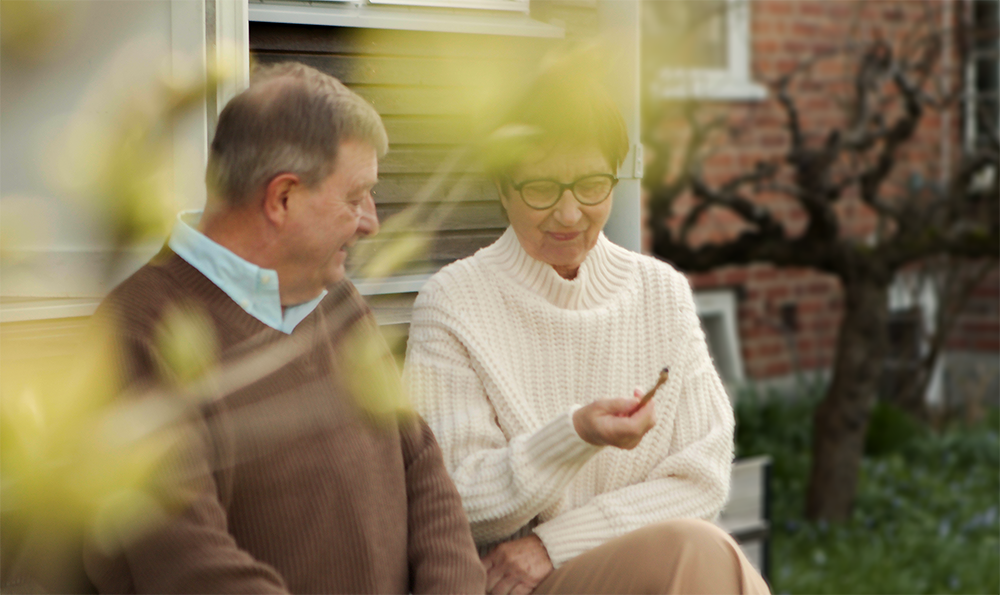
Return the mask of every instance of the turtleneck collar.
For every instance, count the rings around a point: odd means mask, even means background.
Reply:
[[[512,227],[508,227],[504,234],[493,244],[479,251],[476,256],[489,266],[496,268],[522,286],[560,308],[574,310],[585,310],[600,307],[612,301],[619,292],[626,288],[633,275],[635,255],[627,250],[614,244],[601,232],[597,242],[581,265],[577,277],[570,281],[560,276],[551,265],[532,258],[522,247]]]

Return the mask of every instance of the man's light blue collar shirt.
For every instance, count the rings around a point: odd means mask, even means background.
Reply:
[[[202,211],[184,211],[178,215],[176,224],[167,244],[175,253],[208,278],[249,314],[268,326],[287,334],[291,333],[295,327],[313,311],[327,294],[326,289],[316,298],[311,301],[282,309],[279,291],[279,281],[276,271],[259,267],[241,258],[229,250],[213,241],[195,229],[202,215]]]

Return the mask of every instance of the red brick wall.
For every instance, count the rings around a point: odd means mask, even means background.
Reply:
[[[750,378],[760,379],[792,373],[796,365],[803,371],[831,366],[841,314],[840,284],[835,278],[809,270],[779,270],[762,264],[743,268],[729,267],[709,273],[690,275],[695,289],[726,287],[739,288],[739,326],[745,369]],[[843,47],[847,41],[888,40],[898,53],[921,24],[940,23],[944,2],[906,0],[842,1],[814,0],[755,0],[751,3],[752,72],[755,82],[770,83],[799,66],[805,59]],[[756,102],[730,102],[704,106],[704,113],[723,113],[731,132],[717,136],[704,170],[709,180],[719,182],[753,168],[758,161],[779,158],[789,145],[784,112],[773,98]],[[843,100],[850,92],[857,55],[820,60],[791,90],[799,105],[801,121],[810,141],[817,143],[846,119]],[[887,189],[900,190],[915,181],[933,182],[942,178],[960,149],[960,115],[955,111],[946,116],[930,113],[902,152]],[[997,351],[997,282],[978,293],[952,344]],[[838,207],[842,235],[862,240],[876,230],[876,216],[854,196]],[[723,241],[739,232],[742,224],[731,214],[709,211],[690,236],[692,244]],[[800,207],[786,196],[759,192],[751,196],[782,220],[791,235],[801,233],[808,219]],[[686,138],[686,127],[667,118],[660,130],[682,144]],[[897,102],[883,108],[888,121],[902,108]],[[941,80],[956,80],[958,69],[937,73]],[[690,198],[682,198],[677,205],[681,213],[691,206]],[[788,309],[794,309],[795,328],[789,328]]]
[[[796,371],[822,369],[831,366],[841,311],[839,283],[834,277],[805,269],[777,269],[763,264],[747,267],[728,267],[705,274],[689,275],[695,290],[729,287],[737,288],[738,302],[737,318],[745,373],[749,378],[758,379],[787,375]],[[789,305],[794,307],[794,319],[787,319],[784,311]]]
[[[972,295],[962,314],[957,320],[947,345],[949,349],[970,351],[993,352],[1000,352],[1000,270],[994,269]]]

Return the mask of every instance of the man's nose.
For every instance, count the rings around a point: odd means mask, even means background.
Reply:
[[[556,204],[553,216],[557,222],[566,227],[574,226],[580,220],[582,213],[578,202],[570,189],[565,189]]]
[[[380,228],[374,201],[370,193],[361,204],[361,213],[358,226],[358,235],[364,237],[373,236],[377,234]]]

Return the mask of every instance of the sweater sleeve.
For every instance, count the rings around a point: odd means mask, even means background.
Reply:
[[[495,412],[466,348],[451,329],[456,322],[438,309],[432,308],[418,300],[415,307],[408,346],[405,375],[415,405],[434,430],[444,455],[445,463],[460,493],[476,542],[482,544],[500,540],[513,534],[544,510],[557,502],[573,477],[600,449],[583,441],[576,433],[569,410],[557,416],[535,432],[507,438],[498,424]]]
[[[543,542],[555,567],[612,539],[651,524],[677,518],[714,519],[722,508],[728,495],[733,449],[734,416],[728,397],[711,360],[689,290],[680,310],[687,337],[684,361],[671,367],[671,383],[676,378],[679,401],[673,423],[670,445],[642,482],[598,495],[582,506],[555,517],[535,527],[534,531]]]
[[[108,542],[108,535],[101,544],[89,539],[85,542],[83,555],[85,568],[90,579],[99,592],[178,593],[288,593],[283,579],[272,567],[255,559],[240,548],[227,529],[226,511],[220,502],[214,477],[208,429],[200,415],[194,414],[177,430],[180,437],[156,478],[152,493],[164,510],[172,512],[142,536],[119,535],[116,543]],[[156,374],[156,353],[141,339],[124,337],[118,341],[117,356],[124,386],[133,388],[151,380]]]
[[[412,593],[481,593],[485,591],[485,572],[477,554],[460,498],[444,466],[439,447],[429,427],[417,416],[407,416],[400,423],[406,478],[408,510],[408,555]]]

